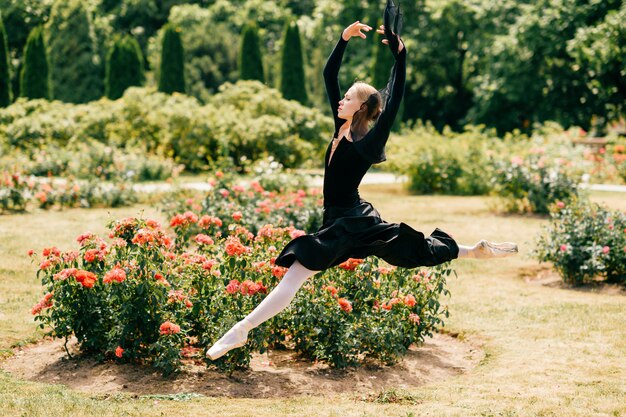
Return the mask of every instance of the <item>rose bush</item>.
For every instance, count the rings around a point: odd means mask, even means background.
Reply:
[[[579,285],[593,280],[599,277],[603,278],[610,282],[617,282],[626,283],[626,214],[620,211],[610,211],[604,207],[588,201],[576,199],[570,203],[558,201],[552,207],[550,224],[544,228],[542,233],[538,238],[534,255],[540,262],[552,262],[554,266],[565,282],[575,285]]]
[[[131,204],[137,201],[137,195],[132,189],[131,184],[124,182],[115,182],[111,184],[104,184],[97,181],[79,182],[72,177],[56,181],[49,179],[40,179],[33,176],[25,176],[19,172],[2,172],[0,179],[0,213],[27,210],[29,206],[36,206],[43,209],[49,209],[55,207],[59,209],[77,207],[89,208],[94,207],[117,207]]]
[[[245,183],[236,183],[238,176],[232,171],[216,171],[215,176],[209,180],[212,187],[201,202],[193,198],[181,199],[174,196],[163,204],[162,209],[172,219],[170,225],[177,229],[177,242],[187,241],[194,235],[200,233],[217,218],[219,222],[220,231],[225,234],[233,227],[243,225],[253,233],[257,233],[260,226],[268,223],[278,226],[291,226],[310,232],[317,230],[322,225],[323,213],[323,198],[319,189],[299,189],[280,193],[266,190],[256,179]]]
[[[541,152],[531,153],[525,158],[515,155],[506,160],[495,161],[495,172],[492,180],[495,193],[500,196],[506,211],[513,212],[526,212],[542,214],[548,214],[550,206],[557,201],[568,201],[577,196],[579,179],[568,168],[568,162],[563,160],[545,158]]]
[[[247,315],[280,281],[288,270],[273,263],[279,251],[289,240],[305,232],[290,226],[280,228],[267,223],[254,234],[244,226],[235,224],[224,234],[218,217],[208,220],[201,233],[190,237],[193,247],[174,244],[188,238],[182,227],[174,227],[176,237],[171,237],[153,220],[129,218],[109,223],[109,241],[89,232],[78,237],[79,250],[61,251],[55,247],[43,249],[38,272],[46,293],[31,311],[43,327],[49,327],[49,335],[67,339],[74,333],[81,349],[99,358],[151,364],[166,375],[180,368],[182,357],[198,357],[233,325]],[[288,309],[250,332],[246,345],[213,362],[207,360],[207,364],[227,372],[248,366],[253,352],[263,352],[269,348],[293,348],[308,358],[326,361],[334,367],[354,366],[371,357],[392,364],[412,343],[420,343],[449,313],[439,300],[441,294],[449,294],[445,286],[446,277],[453,271],[447,266],[418,271],[385,266],[376,257],[363,260],[350,259],[339,266],[315,275],[301,289]],[[192,215],[182,215],[182,221],[193,221]]]

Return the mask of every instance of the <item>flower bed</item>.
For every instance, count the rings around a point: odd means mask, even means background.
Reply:
[[[31,176],[26,177],[19,173],[1,172],[0,177],[0,213],[22,211],[27,210],[29,206],[35,206],[43,209],[81,207],[85,208],[94,207],[115,207],[133,204],[138,200],[129,183],[119,182],[108,185],[93,181],[85,183],[80,183],[71,178],[61,181],[41,180]]]
[[[292,227],[263,226],[254,234],[240,224],[223,234],[217,217],[203,223],[203,233],[192,236],[175,227],[176,237],[170,237],[156,221],[130,218],[111,222],[109,240],[87,233],[78,237],[79,250],[61,251],[55,247],[44,249],[37,273],[45,289],[45,295],[32,311],[42,328],[48,327],[52,336],[66,339],[75,334],[82,350],[99,358],[151,364],[166,374],[177,371],[183,357],[204,358],[203,352],[235,323],[249,313],[280,281],[288,269],[273,264],[280,249],[292,238],[305,232]],[[384,266],[376,257],[365,260],[349,260],[337,267],[315,275],[303,287],[287,310],[251,331],[246,345],[209,364],[227,372],[249,365],[252,351],[262,352],[269,348],[293,348],[309,358],[323,360],[336,367],[355,365],[370,357],[392,364],[412,343],[419,343],[447,318],[448,310],[438,301],[441,294],[448,295],[445,282],[452,270],[445,266],[432,269],[414,270]],[[193,249],[185,249],[187,236],[194,242]]]
[[[201,202],[194,198],[180,199],[175,196],[163,205],[164,212],[172,219],[170,226],[177,228],[177,233],[187,241],[190,236],[200,233],[206,222],[211,222],[210,218],[218,218],[220,231],[225,234],[234,227],[239,225],[244,226],[253,233],[257,233],[260,226],[268,223],[277,226],[290,226],[310,232],[317,230],[322,225],[323,213],[323,200],[320,189],[286,189],[282,192],[266,190],[259,181],[253,180],[246,183],[236,183],[238,177],[231,171],[216,171],[215,176],[209,181],[212,187]],[[266,180],[269,185],[275,184],[270,180]]]

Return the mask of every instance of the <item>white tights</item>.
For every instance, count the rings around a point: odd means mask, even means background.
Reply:
[[[299,261],[295,260],[279,283],[263,300],[253,311],[240,321],[209,349],[207,356],[214,360],[234,348],[243,346],[247,340],[248,332],[274,316],[286,308],[291,302],[297,292],[308,278],[320,271],[310,270],[303,266]],[[465,246],[459,246],[459,258],[486,258],[507,256],[517,252],[517,245],[509,243],[496,244],[482,240],[473,247]]]
[[[306,268],[297,260],[295,260],[279,283],[245,319],[251,324],[253,328],[257,327],[264,322],[277,314],[288,306],[295,296],[296,293],[306,281],[310,277],[320,271],[313,271]]]

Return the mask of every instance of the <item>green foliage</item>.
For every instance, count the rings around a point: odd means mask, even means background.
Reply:
[[[51,99],[50,77],[48,59],[44,41],[43,28],[41,26],[34,29],[29,36],[24,52],[24,62],[20,79],[20,92],[21,96],[31,99],[43,98],[44,99]]]
[[[164,31],[161,57],[159,75],[158,90],[170,94],[174,92],[185,92],[184,53],[180,35],[180,29],[169,24]]]
[[[240,79],[245,80],[250,79],[264,82],[263,63],[260,48],[257,27],[253,24],[249,24],[244,27],[242,34],[242,39],[239,57]]]
[[[467,1],[449,0],[443,2],[429,3],[418,8],[416,20],[418,27],[415,33],[415,42],[407,45],[410,62],[414,69],[407,81],[405,104],[405,118],[428,120],[440,131],[447,125],[455,130],[461,130],[463,119],[473,103],[470,79],[475,72],[473,63],[475,59],[470,50],[477,50],[482,34],[477,29],[477,20],[476,11]],[[406,35],[406,39],[410,42],[412,36]]]
[[[608,12],[603,20],[596,26],[582,27],[578,29],[574,38],[568,41],[567,51],[574,59],[573,69],[583,74],[587,87],[585,94],[581,99],[585,104],[592,103],[594,108],[604,108],[603,113],[610,119],[617,119],[626,112],[626,70],[626,28],[624,24],[626,20],[626,3],[622,3],[621,9]]]
[[[277,90],[271,89],[259,82],[249,80],[224,85],[208,104],[202,106],[193,98],[180,94],[170,95],[136,87],[129,88],[121,100],[113,101],[105,99],[81,105],[73,105],[56,101],[35,100],[27,101],[22,99],[0,112],[0,143],[29,152],[37,148],[52,144],[65,146],[72,141],[85,141],[88,137],[117,148],[127,149],[129,153],[143,152],[149,155],[170,158],[192,171],[205,170],[221,157],[231,157],[241,170],[248,162],[272,155],[279,162],[288,167],[295,167],[304,163],[315,164],[322,160],[325,140],[332,130],[332,121],[316,110],[305,107],[296,102],[284,100]]]
[[[376,88],[382,88],[388,81],[391,70],[393,66],[393,56],[390,52],[389,47],[381,42],[377,42],[373,47],[373,62],[371,71],[372,83]],[[382,20],[378,19],[376,27],[377,29],[382,24]]]
[[[22,54],[30,32],[36,27],[44,24],[49,16],[53,0],[0,0],[0,9],[2,13],[2,18],[6,31],[11,36],[7,39],[8,45],[9,56],[17,61],[17,65],[13,64],[15,69],[12,73],[11,87],[14,98],[20,97],[20,93],[19,89],[21,69],[23,64],[23,59]]]
[[[305,85],[305,81],[301,43],[298,25],[293,21],[286,24],[284,34],[281,59],[281,67],[280,90],[282,94],[286,99],[298,101],[303,104],[307,103],[308,99]]]
[[[81,0],[57,0],[52,7],[49,20],[46,26],[47,34],[46,41],[50,66],[53,98],[68,102],[82,103],[101,98],[104,90],[103,75],[103,66],[100,62],[92,25],[86,5]]]
[[[237,43],[237,37],[232,28],[223,20],[215,19],[210,10],[202,8],[197,5],[186,5],[173,7],[168,23],[181,29],[180,35],[185,48],[185,81],[186,93],[205,103],[223,82],[229,81],[236,82],[237,68],[237,49],[232,47]],[[149,58],[153,68],[158,68],[160,64],[161,47],[164,30],[160,30],[158,36],[152,39],[149,49]]]
[[[495,38],[476,90],[476,104],[470,115],[470,121],[496,126],[501,133],[516,128],[528,130],[533,123],[553,120],[564,126],[578,125],[588,129],[592,114],[604,115],[605,111],[596,100],[589,102],[586,98],[590,93],[585,82],[584,71],[579,71],[567,50],[568,41],[574,37],[578,28],[594,25],[602,21],[608,12],[619,7],[622,2],[617,0],[599,2],[587,1],[577,3],[563,0],[542,0],[528,7],[512,26],[507,34]]]
[[[408,188],[412,192],[418,194],[437,194],[480,195],[489,193],[492,187],[490,183],[492,168],[489,157],[496,153],[501,141],[498,138],[477,129],[468,128],[465,132],[456,134],[448,130],[442,136],[432,126],[424,128],[416,128],[404,131],[402,138],[390,141],[390,148],[388,152],[390,168],[394,171],[409,176]]]
[[[128,87],[133,86],[139,86],[144,82],[143,59],[139,43],[129,35],[115,41],[111,49],[107,59],[105,86],[105,93],[107,97],[113,100],[120,98]]]
[[[551,206],[551,217],[550,224],[545,226],[537,241],[534,256],[541,262],[551,261],[565,282],[575,285],[591,282],[600,277],[612,282],[626,283],[626,215],[620,211],[610,211],[606,208],[586,200],[575,200],[568,204],[560,201]]]
[[[1,13],[0,14],[0,107],[6,107],[11,103],[12,97],[10,83],[9,58],[9,53],[7,40],[7,36]]]
[[[149,155],[128,149],[115,148],[90,139],[81,141],[72,141],[65,146],[49,144],[23,152],[15,151],[0,160],[0,169],[5,169],[10,171],[18,169],[25,175],[65,177],[72,177],[80,179],[110,181],[130,181],[134,182],[166,180],[176,176],[182,167],[177,166],[170,160]]]

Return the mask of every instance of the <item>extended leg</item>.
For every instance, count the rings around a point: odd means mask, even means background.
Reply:
[[[208,350],[207,355],[210,359],[214,360],[220,357],[232,349],[243,346],[247,340],[247,335],[249,331],[277,314],[289,305],[298,290],[308,278],[318,272],[307,269],[296,260],[291,266],[283,277],[281,281],[255,309],[243,319],[235,325],[220,339]]]
[[[485,240],[481,240],[475,246],[467,246],[459,245],[459,253],[458,258],[469,258],[482,259],[502,257],[513,255],[519,252],[517,244],[509,242],[501,243],[497,243],[489,242]]]

